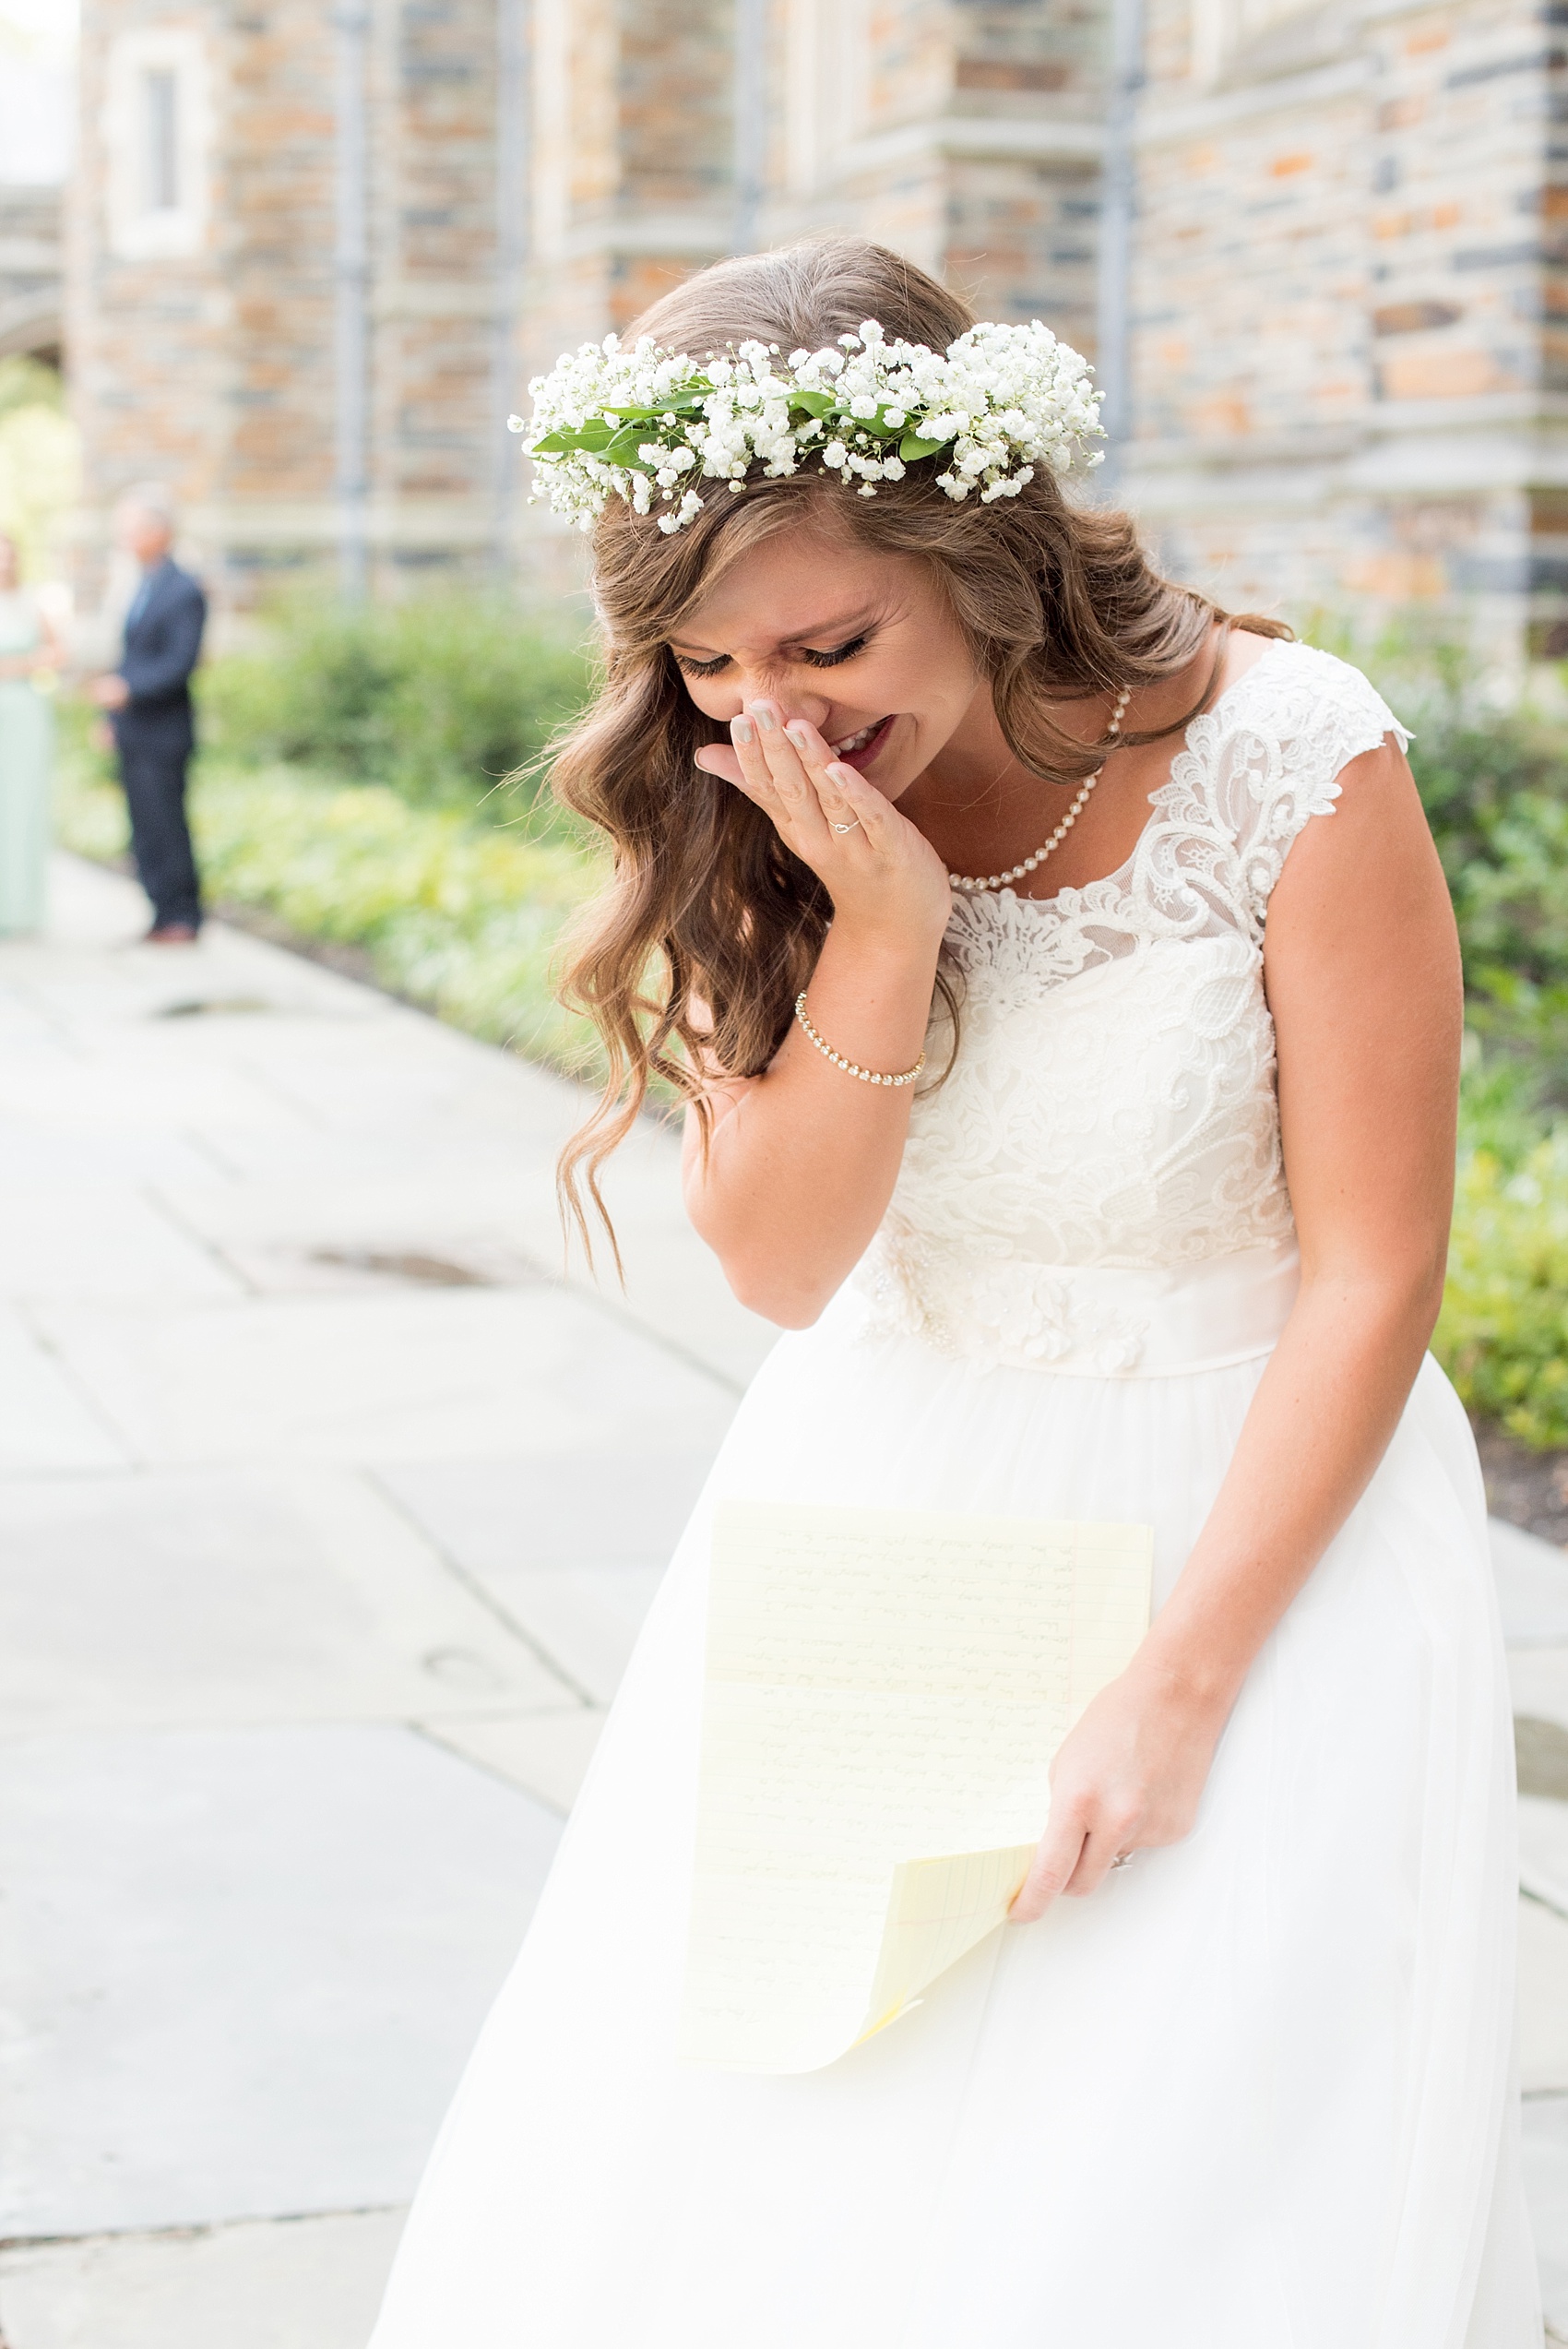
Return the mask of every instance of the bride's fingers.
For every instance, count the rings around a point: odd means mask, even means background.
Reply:
[[[896,822],[890,803],[849,763],[836,759],[827,743],[807,721],[791,721],[786,730],[795,745],[824,815],[837,840],[848,842],[852,836],[873,849],[890,846]]]
[[[731,721],[731,743],[740,771],[739,784],[764,810],[778,827],[788,826],[792,811],[789,802],[777,787],[771,769],[759,745],[757,725],[748,713],[740,713]]]
[[[1086,1840],[1086,1827],[1080,1812],[1052,1806],[1045,1832],[1040,1839],[1023,1886],[1008,1913],[1016,1922],[1031,1922],[1040,1917],[1063,1891],[1075,1874]]]
[[[775,819],[783,814],[782,805],[764,768],[761,780],[746,774],[738,749],[723,743],[701,745],[694,754],[694,763],[698,769],[723,781],[755,801]]]
[[[854,838],[863,840],[872,850],[881,852],[895,849],[900,829],[908,827],[908,819],[901,817],[885,796],[846,762],[832,761],[824,770],[818,794],[830,825],[837,829],[843,825],[854,825]]]
[[[777,704],[753,703],[731,721],[731,745],[705,745],[695,755],[695,765],[740,789],[767,815],[790,847],[815,865],[822,857],[894,848],[903,822],[885,797],[847,763],[834,759],[828,744],[808,721],[795,719],[780,724]],[[764,711],[774,719],[771,726],[759,723]]]
[[[838,776],[852,777],[855,770],[836,760],[828,745],[814,726],[804,720],[790,721],[785,731],[795,749],[817,805],[837,839],[846,840],[857,830],[865,838],[858,809],[849,803]]]
[[[758,741],[773,787],[788,810],[798,838],[791,844],[810,859],[827,845],[826,829],[821,807],[794,736],[797,721],[787,731],[779,706],[764,698],[747,704],[747,713],[756,727]]]
[[[1097,1890],[1105,1879],[1118,1856],[1121,1847],[1118,1839],[1105,1829],[1092,1830],[1082,1846],[1076,1865],[1063,1890],[1069,1896],[1081,1897]]]
[[[695,754],[694,762],[700,770],[712,774],[738,787],[743,781],[738,756],[728,745],[714,744],[701,746]]]
[[[789,846],[797,847],[801,828],[798,821],[799,801],[793,809],[776,788],[770,769],[757,751],[752,721],[743,716],[731,721],[733,747],[719,744],[702,745],[694,755],[694,763],[701,770],[727,782],[757,805]]]

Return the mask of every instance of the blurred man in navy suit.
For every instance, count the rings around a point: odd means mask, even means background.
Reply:
[[[202,922],[199,886],[185,815],[186,771],[195,743],[189,681],[199,657],[208,607],[199,583],[171,558],[175,519],[172,499],[160,485],[148,483],[126,493],[116,511],[117,535],[141,566],[141,580],[125,618],[123,657],[117,673],[95,679],[91,696],[110,715],[129,811],[135,864],[154,912],[148,942],[175,944],[194,942]]]

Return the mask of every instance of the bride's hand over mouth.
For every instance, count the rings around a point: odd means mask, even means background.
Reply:
[[[777,701],[758,698],[731,721],[731,745],[708,745],[696,754],[696,765],[738,788],[767,815],[784,844],[817,875],[831,895],[837,918],[856,930],[941,936],[951,912],[951,896],[946,869],[927,839],[882,793],[835,754],[816,728],[803,719],[789,718]]]

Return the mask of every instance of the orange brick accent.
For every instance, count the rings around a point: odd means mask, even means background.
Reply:
[[[1386,397],[1411,399],[1467,397],[1504,388],[1507,380],[1491,353],[1478,349],[1403,352],[1384,358],[1379,368]]]
[[[1448,585],[1445,565],[1433,555],[1393,551],[1351,559],[1341,573],[1344,586],[1353,593],[1395,602],[1430,600],[1443,595]]]

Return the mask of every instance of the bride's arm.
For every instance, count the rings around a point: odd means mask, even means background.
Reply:
[[[715,1080],[708,1096],[715,1127],[705,1156],[695,1114],[688,1115],[684,1188],[691,1221],[716,1252],[740,1301],[787,1328],[813,1322],[862,1254],[885,1210],[901,1160],[913,1088],[873,1085],[837,1068],[794,1024],[766,1075],[744,1081]],[[945,871],[921,834],[851,768],[838,765],[814,728],[791,721],[792,742],[781,723],[703,754],[702,764],[735,783],[769,816],[786,844],[821,876],[834,903],[834,919],[809,987],[809,1015],[819,1034],[842,1056],[877,1073],[902,1073],[918,1059],[929,1014],[938,949],[951,904]]]
[[[1051,1822],[1014,1914],[1036,1917],[1061,1890],[1091,1891],[1119,1852],[1181,1840],[1191,1829],[1218,1738],[1255,1655],[1362,1493],[1397,1425],[1441,1302],[1452,1197],[1461,1002],[1457,944],[1444,882],[1406,760],[1387,744],[1348,766],[1335,813],[1311,820],[1292,848],[1269,905],[1265,972],[1277,1032],[1281,1129],[1303,1267],[1299,1297],[1249,1410],[1230,1468],[1188,1561],[1129,1671],[1099,1696],[1062,1747],[1053,1769]]]

